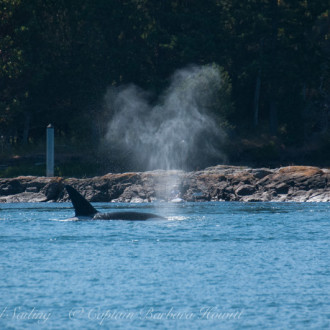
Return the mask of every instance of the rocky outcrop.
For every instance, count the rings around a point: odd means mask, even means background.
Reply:
[[[291,166],[274,169],[262,168],[255,169],[246,167],[242,167],[218,165],[201,171],[192,172],[176,171],[155,171],[115,174],[109,174],[99,177],[79,179],[72,178],[66,179],[59,177],[52,178],[40,177],[19,177],[11,179],[0,179],[0,202],[27,202],[68,201],[68,196],[64,188],[65,183],[71,185],[80,191],[91,202],[143,202],[180,200],[189,201],[232,201],[255,202],[276,201],[281,202],[285,201],[306,202],[330,202],[330,170],[307,166]]]

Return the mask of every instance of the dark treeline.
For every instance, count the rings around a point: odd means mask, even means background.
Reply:
[[[227,146],[231,161],[243,162],[250,153],[243,150],[260,150],[255,153],[279,161],[283,151],[288,153],[288,161],[301,157],[301,152],[309,152],[320,162],[330,160],[326,153],[330,145],[330,94],[329,87],[330,25],[328,2],[323,0],[179,0],[167,1],[133,0],[0,0],[0,132],[2,152],[13,146],[35,145],[45,138],[45,127],[51,122],[56,128],[56,134],[64,140],[82,142],[88,140],[97,144],[104,135],[106,120],[102,105],[107,88],[130,83],[157,94],[167,86],[168,80],[174,71],[190,64],[200,65],[214,63],[222,67],[230,82],[232,106],[224,118],[231,143],[236,145],[234,152]]]

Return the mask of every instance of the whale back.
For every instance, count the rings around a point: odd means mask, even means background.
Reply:
[[[92,218],[95,220],[120,220],[139,221],[143,221],[151,219],[165,219],[164,217],[151,213],[136,212],[130,211],[128,212],[120,212],[102,213],[98,213]]]
[[[156,214],[150,213],[136,212],[132,211],[126,212],[99,213],[79,192],[72,187],[67,184],[65,187],[67,191],[72,202],[73,206],[75,210],[75,217],[88,217],[94,220],[121,220],[138,221],[142,221],[150,219],[167,219],[163,217]]]

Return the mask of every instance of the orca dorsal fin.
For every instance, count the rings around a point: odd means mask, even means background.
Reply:
[[[74,207],[76,216],[92,216],[99,212],[82,196],[79,192],[72,187],[68,185],[65,186],[65,187],[68,193]]]

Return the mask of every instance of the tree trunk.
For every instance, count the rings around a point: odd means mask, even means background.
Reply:
[[[270,99],[269,119],[270,131],[271,135],[276,135],[278,126],[277,106],[276,102],[278,97],[278,63],[277,52],[277,48],[278,16],[278,4],[279,6],[278,0],[271,0],[272,18],[272,22],[271,45],[271,56],[270,60],[271,70]]]
[[[278,124],[277,111],[277,107],[276,103],[274,99],[272,99],[270,103],[269,117],[270,127],[270,131],[271,135],[277,135]]]
[[[253,124],[254,122],[254,127],[256,127],[258,126],[259,118],[259,101],[260,95],[261,77],[261,70],[259,70],[256,82],[255,92],[254,99],[254,119]]]
[[[30,126],[30,122],[31,116],[29,112],[26,112],[25,115],[25,119],[23,133],[22,140],[22,144],[25,145],[28,143],[29,134]]]

